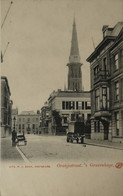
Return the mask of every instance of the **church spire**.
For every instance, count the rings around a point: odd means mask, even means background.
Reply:
[[[79,51],[78,42],[77,36],[76,25],[75,18],[74,16],[73,27],[72,35],[71,46],[70,56],[69,59],[70,63],[75,62],[79,63],[80,61]]]
[[[69,63],[67,64],[68,68],[68,88],[66,89],[80,92],[82,91],[82,72],[81,68],[82,64],[80,61],[80,57],[79,52],[78,43],[76,27],[75,17],[74,16],[73,27],[72,36],[71,47],[69,59]]]

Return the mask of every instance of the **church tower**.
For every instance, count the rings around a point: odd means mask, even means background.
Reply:
[[[71,49],[69,59],[69,63],[67,64],[68,68],[68,90],[78,91],[82,91],[82,74],[81,67],[82,65],[80,61],[79,51],[78,44],[77,35],[75,19],[74,20],[73,25],[72,38],[71,45]]]

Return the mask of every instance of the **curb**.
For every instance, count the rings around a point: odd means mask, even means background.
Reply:
[[[18,152],[19,152],[21,156],[25,163],[29,163],[27,164],[31,163],[26,157],[22,151],[17,145],[16,148]]]
[[[98,144],[90,143],[85,143],[86,145],[90,145],[102,147],[110,148],[119,150],[123,150],[123,148],[111,146]]]

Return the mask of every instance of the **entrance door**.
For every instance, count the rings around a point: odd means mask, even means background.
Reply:
[[[104,140],[108,140],[109,127],[109,123],[105,122],[104,123]]]

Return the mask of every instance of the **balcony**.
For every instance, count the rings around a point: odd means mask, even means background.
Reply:
[[[111,115],[110,111],[107,109],[108,110],[104,109],[106,110],[95,111],[94,117],[96,118],[101,117],[110,117]]]
[[[106,81],[109,77],[110,75],[108,70],[101,70],[96,74],[94,76],[94,83],[96,83],[100,81]]]

